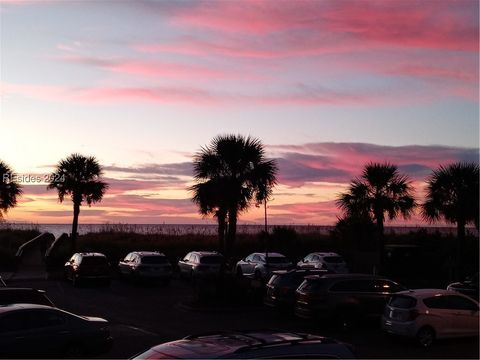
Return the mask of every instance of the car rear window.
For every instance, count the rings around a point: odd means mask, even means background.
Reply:
[[[82,265],[93,266],[99,266],[106,265],[107,263],[107,261],[105,257],[101,257],[99,256],[95,257],[91,256],[92,257],[84,257],[81,262]]]
[[[268,263],[275,264],[287,263],[290,261],[287,258],[283,257],[268,257]]]
[[[336,264],[345,262],[344,261],[343,258],[339,256],[328,256],[323,258],[325,262],[332,263],[336,263]]]
[[[200,263],[205,264],[220,264],[223,262],[223,258],[220,256],[202,256],[200,259]]]
[[[390,299],[389,304],[390,306],[403,309],[407,309],[415,307],[417,300],[414,298],[409,296],[399,295],[395,295]]]
[[[143,264],[166,264],[167,262],[167,260],[165,256],[145,256],[141,258],[142,265]]]

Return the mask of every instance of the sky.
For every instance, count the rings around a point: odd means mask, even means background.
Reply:
[[[193,183],[191,157],[220,133],[257,136],[265,145],[268,157],[278,160],[280,180],[268,205],[269,223],[333,225],[341,215],[334,201],[368,162],[391,162],[412,180],[419,203],[423,200],[425,180],[434,168],[458,161],[479,162],[479,2],[474,0],[380,0],[256,1],[0,0],[0,158],[22,177],[24,193],[17,207],[9,211],[5,219],[10,222],[71,223],[72,205],[68,200],[60,205],[55,191],[47,191],[45,183],[27,182],[33,174],[43,177],[52,172],[59,160],[74,152],[95,156],[104,167],[104,177],[111,187],[100,204],[82,207],[80,223],[214,223],[200,216],[187,189]],[[254,207],[240,216],[240,223],[262,224],[264,210]],[[395,224],[423,225],[418,214]]]

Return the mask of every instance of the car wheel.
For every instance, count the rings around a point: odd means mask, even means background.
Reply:
[[[419,344],[423,347],[430,347],[434,341],[435,339],[435,334],[434,330],[430,327],[429,326],[425,326],[420,329],[417,333],[416,338]]]
[[[64,353],[65,358],[70,359],[76,359],[81,358],[83,357],[83,353],[81,348],[79,345],[75,344],[70,344],[66,349]]]

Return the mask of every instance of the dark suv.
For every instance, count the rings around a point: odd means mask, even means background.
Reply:
[[[110,283],[110,271],[108,262],[106,257],[104,254],[91,252],[92,253],[75,253],[65,264],[64,271],[66,279],[71,281],[74,286],[79,285],[81,281],[88,280],[100,281],[103,285],[108,286]]]
[[[246,332],[229,332],[213,333],[196,336],[189,336],[184,339],[157,345],[137,356],[133,359],[212,359],[217,358],[242,359],[350,359],[355,357],[351,346],[330,338],[301,333],[270,331],[248,331]]]
[[[326,270],[305,269],[301,270],[284,270],[274,271],[272,276],[266,286],[266,295],[264,301],[265,305],[277,308],[292,309],[295,304],[296,297],[295,292],[296,290],[304,280],[305,276],[312,275],[323,275],[329,272]]]
[[[347,320],[357,319],[361,316],[379,316],[383,313],[386,303],[391,295],[396,292],[406,290],[406,288],[388,279],[378,276],[363,274],[332,274],[320,276],[315,275],[305,277],[304,281],[299,287],[296,292],[297,298],[295,309],[295,314],[300,317],[307,318],[331,318],[342,321]]]

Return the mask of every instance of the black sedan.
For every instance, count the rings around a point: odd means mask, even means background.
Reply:
[[[64,357],[83,357],[89,355],[97,355],[108,351],[111,347],[112,343],[107,320],[95,317],[80,316],[49,306],[30,304],[13,304],[0,307],[0,358],[41,358]]]

